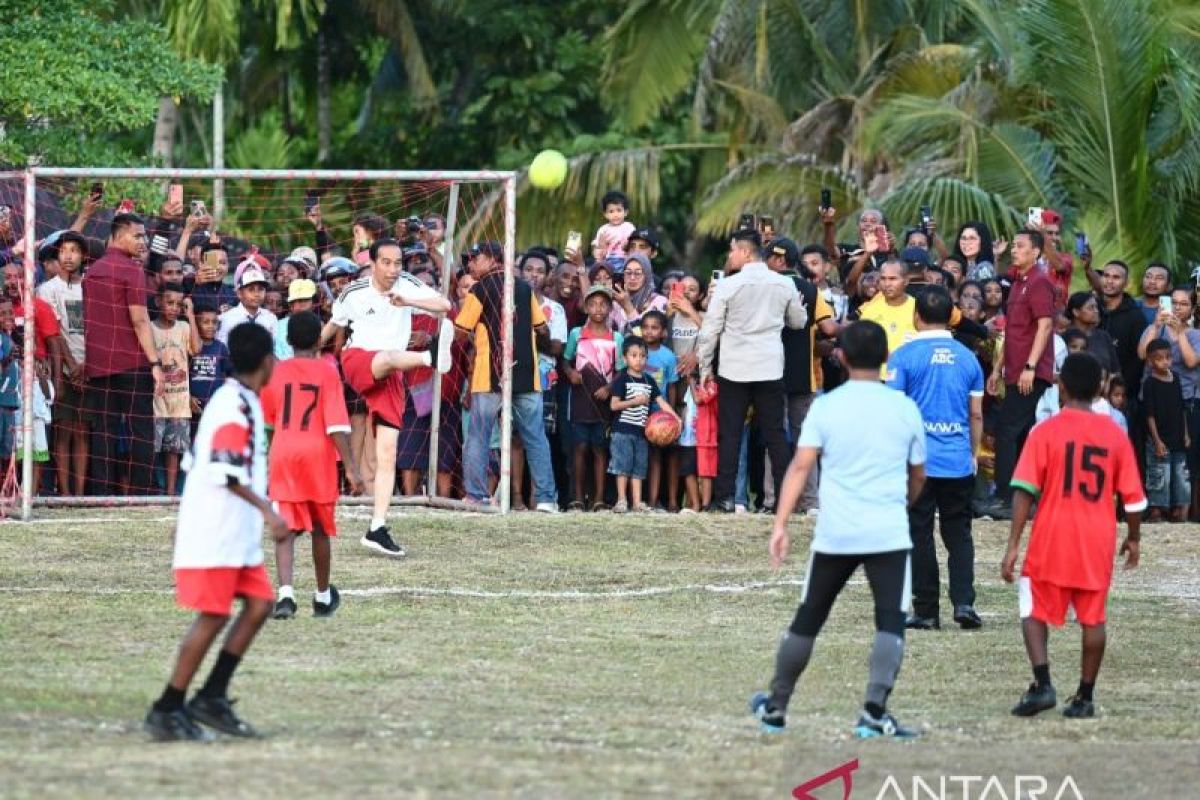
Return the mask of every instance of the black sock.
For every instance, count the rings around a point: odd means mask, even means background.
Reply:
[[[1038,688],[1043,688],[1051,683],[1048,663],[1033,666],[1033,672]]]
[[[1089,683],[1081,680],[1078,687],[1077,696],[1082,699],[1089,702],[1093,700],[1094,683]]]
[[[872,702],[868,702],[864,704],[865,710],[875,719],[881,719],[886,712],[885,706]]]
[[[234,672],[240,661],[240,656],[235,655],[223,649],[219,653],[218,658],[211,671],[205,683],[199,691],[201,695],[212,698],[221,698],[226,696],[228,686]]]
[[[184,705],[185,691],[177,689],[168,684],[160,697],[153,705],[153,710],[168,713],[182,709]]]

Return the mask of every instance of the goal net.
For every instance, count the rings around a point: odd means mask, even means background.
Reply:
[[[406,279],[432,286],[457,305],[473,283],[462,257],[476,244],[494,242],[504,268],[502,407],[489,475],[507,511],[511,414],[511,327],[515,234],[515,177],[509,172],[172,170],[36,167],[0,175],[0,254],[4,255],[4,295],[0,306],[0,458],[4,468],[0,512],[29,518],[34,507],[171,503],[187,481],[180,467],[205,404],[229,369],[224,341],[233,325],[251,318],[275,334],[277,359],[292,356],[286,333],[288,315],[310,309],[325,321],[346,284],[370,272],[369,244],[384,237],[401,242]],[[397,455],[394,503],[458,507],[463,493],[464,406],[470,388],[471,342],[468,336],[454,345],[453,369],[440,377],[429,367],[404,373],[404,412]],[[346,383],[352,456],[367,485],[367,503],[377,468],[371,422],[361,397]],[[114,215],[135,213],[145,222],[146,249],[133,259],[141,270],[114,268],[106,252]],[[145,297],[152,348],[163,367],[164,385],[156,391],[143,338],[145,326],[128,307],[136,297]],[[395,349],[425,350],[440,320],[414,310],[412,338]],[[339,367],[339,338],[318,355]]]

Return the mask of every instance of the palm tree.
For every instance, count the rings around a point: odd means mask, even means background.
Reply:
[[[839,208],[880,203],[893,219],[915,220],[918,205],[929,203],[942,221],[983,220],[999,231],[1014,231],[1028,206],[1058,206],[1090,236],[1098,257],[1123,255],[1138,265],[1155,256],[1172,260],[1200,244],[1200,136],[1200,100],[1194,91],[1200,68],[1200,14],[1188,0],[909,0],[694,0],[635,0],[608,35],[607,93],[614,113],[634,130],[682,99],[690,99],[692,131],[724,140],[724,170],[701,169],[693,233],[723,235],[745,209],[771,213],[779,225],[800,236],[815,236],[815,199],[821,186],[831,187]],[[554,208],[571,209],[567,199],[588,200],[589,182],[572,178]]]

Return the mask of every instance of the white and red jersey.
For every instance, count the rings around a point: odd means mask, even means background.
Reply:
[[[247,567],[263,564],[262,536],[263,519],[260,511],[229,491],[230,480],[245,486],[260,497],[267,497],[267,466],[263,412],[257,395],[232,377],[214,392],[201,417],[192,451],[184,459],[183,468],[188,474],[180,505],[175,540],[173,568]]]
[[[339,327],[350,327],[350,337],[345,346],[372,352],[407,349],[412,330],[413,307],[392,305],[392,297],[399,297],[407,301],[438,298],[442,295],[407,273],[402,273],[388,292],[380,292],[369,277],[352,281],[333,304],[331,322]]]

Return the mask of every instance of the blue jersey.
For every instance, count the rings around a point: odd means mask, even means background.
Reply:
[[[677,366],[677,355],[668,347],[660,345],[657,349],[647,349],[647,360],[645,368],[645,374],[653,378],[658,386],[659,392],[665,397],[669,397],[668,392],[670,385],[678,381]]]
[[[916,403],[920,411],[926,436],[927,459],[926,472],[929,477],[946,478],[961,478],[973,474],[973,455],[970,437],[970,396],[982,397],[984,389],[984,375],[978,361],[973,352],[953,339],[949,331],[923,331],[894,352],[888,363],[888,385],[904,393]]]

